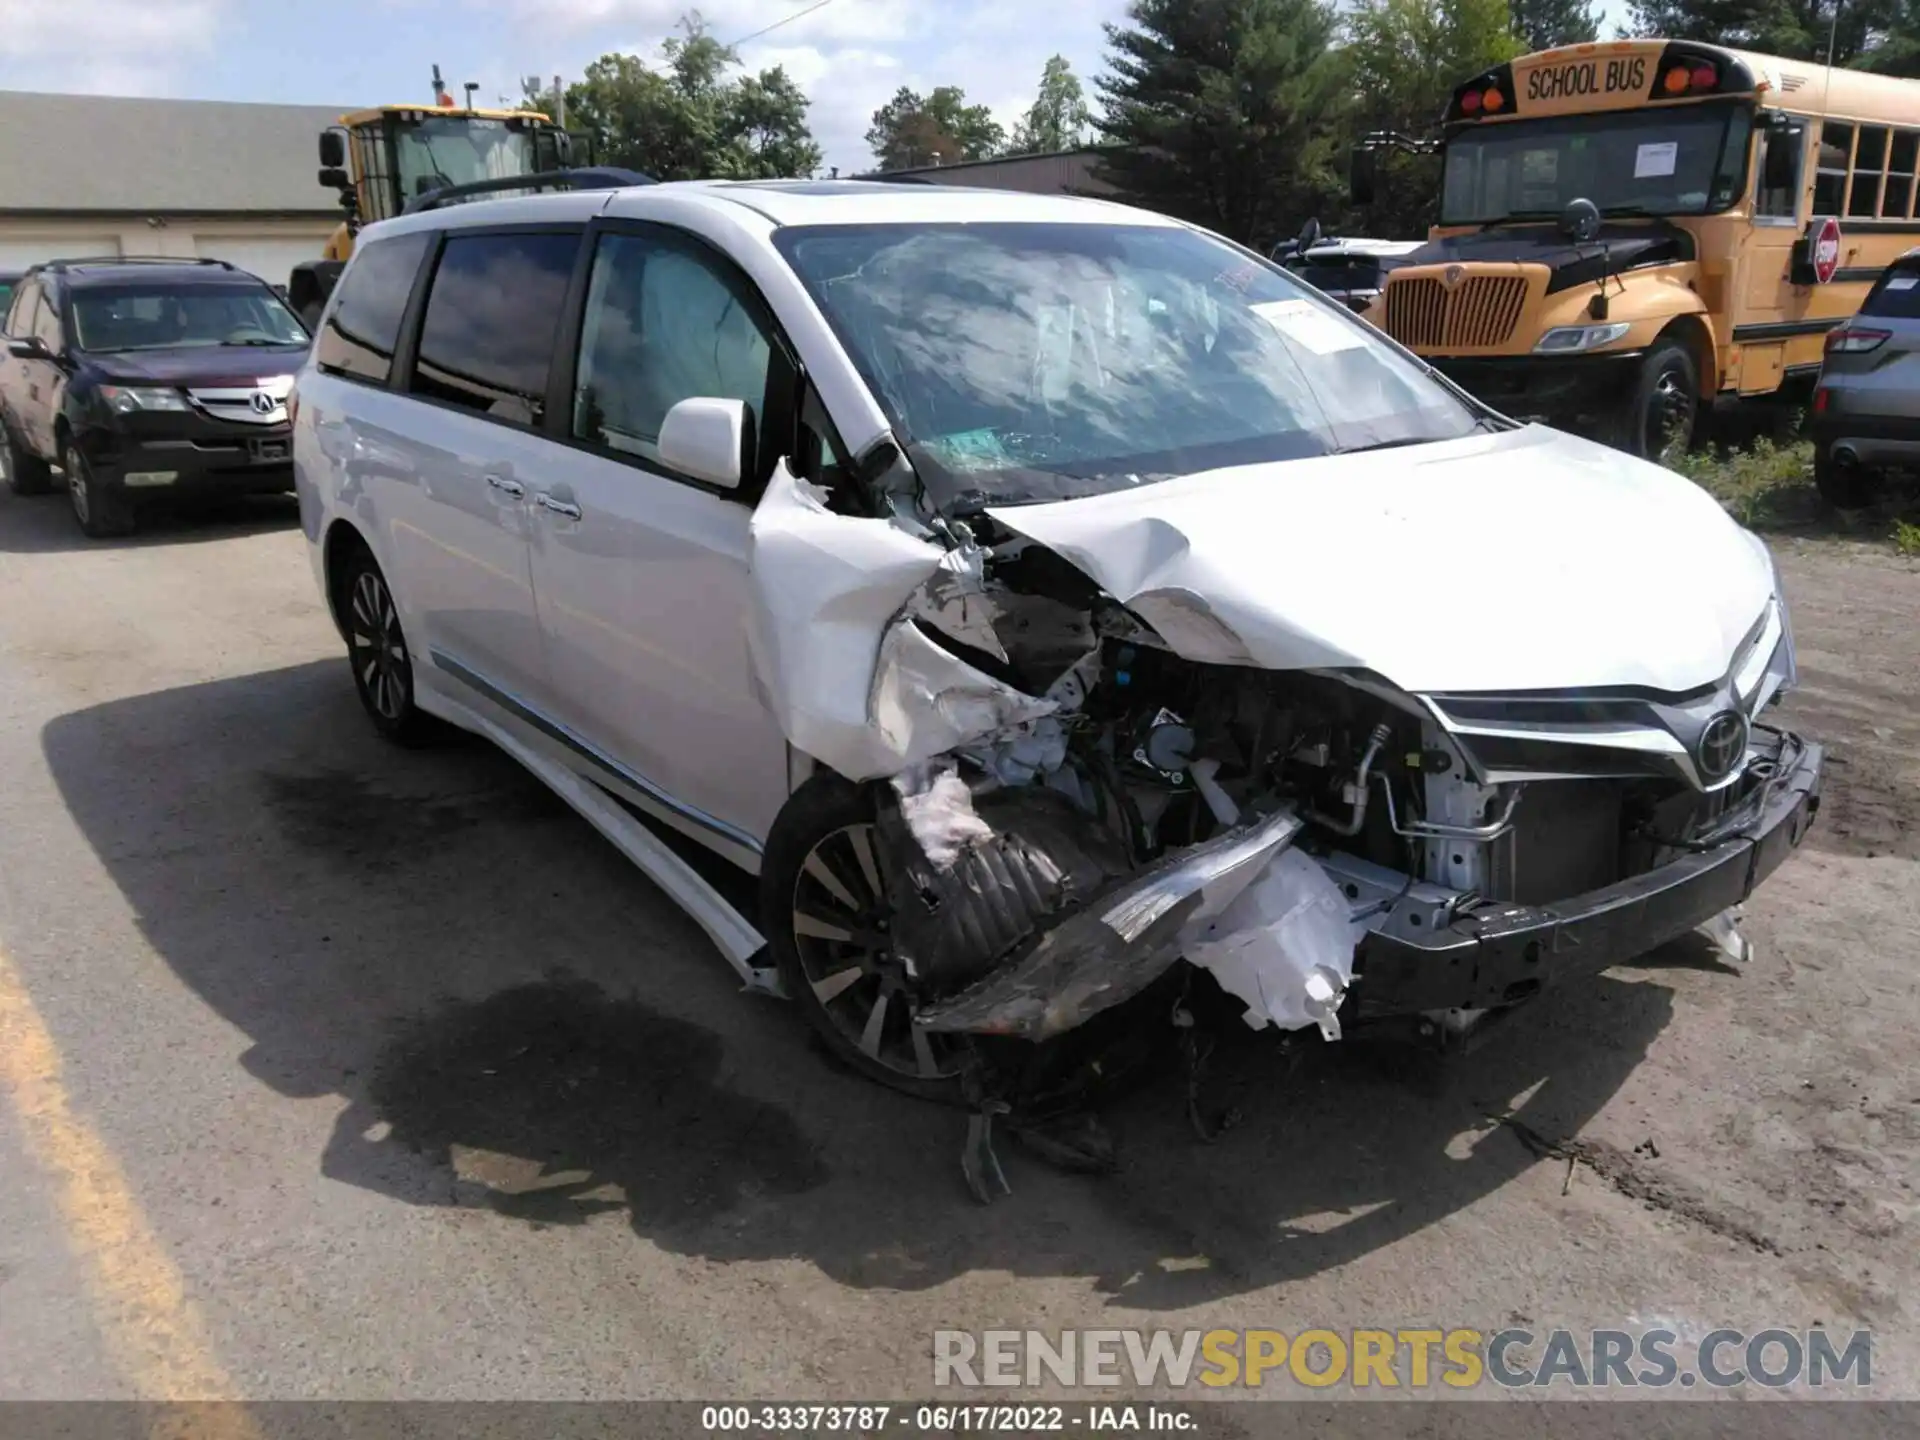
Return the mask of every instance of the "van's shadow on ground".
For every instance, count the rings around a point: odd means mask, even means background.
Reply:
[[[1113,1105],[1106,1117],[1121,1144],[1123,1171],[1100,1180],[1060,1175],[1006,1149],[1015,1195],[990,1209],[974,1206],[959,1183],[959,1116],[898,1097],[823,1065],[784,1005],[742,995],[705,938],[587,826],[497,751],[479,741],[419,754],[381,745],[360,716],[342,663],[335,660],[107,703],[49,724],[43,745],[67,803],[167,963],[249,1041],[239,1063],[281,1094],[346,1101],[318,1163],[325,1175],[415,1204],[485,1207],[517,1223],[561,1225],[622,1211],[638,1233],[672,1251],[717,1259],[800,1257],[846,1285],[921,1288],[974,1269],[1084,1277],[1127,1305],[1177,1306],[1312,1274],[1423,1229],[1540,1163],[1499,1113],[1549,1141],[1573,1134],[1616,1092],[1671,1016],[1667,987],[1603,978],[1567,987],[1477,1051],[1444,1067],[1386,1061],[1358,1048],[1319,1053],[1290,1075],[1261,1036],[1231,1041],[1222,1073],[1249,1118],[1210,1147],[1190,1133],[1180,1078],[1172,1073]]]

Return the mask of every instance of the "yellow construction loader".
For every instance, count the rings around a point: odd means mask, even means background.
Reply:
[[[433,67],[433,104],[391,104],[349,113],[319,135],[320,185],[337,191],[346,217],[327,242],[322,258],[295,266],[287,290],[292,306],[312,328],[347,261],[361,226],[392,216],[476,196],[553,188],[603,188],[649,181],[637,172],[572,168],[573,144],[563,125],[537,110],[475,108],[470,83],[463,105],[448,92],[437,66]]]

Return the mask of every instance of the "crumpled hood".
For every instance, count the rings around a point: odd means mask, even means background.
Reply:
[[[1695,484],[1665,469],[1542,426],[1430,445],[1208,472],[1087,499],[990,509],[991,517],[1069,560],[1153,627],[1186,659],[1272,668],[1365,668],[1414,693],[1629,686],[1676,693],[1721,680],[1774,590],[1767,552]]]

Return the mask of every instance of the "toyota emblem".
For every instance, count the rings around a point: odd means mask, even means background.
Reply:
[[[256,390],[251,394],[250,403],[252,410],[256,413],[262,415],[269,415],[277,408],[279,401],[270,393],[264,390]]]
[[[1748,740],[1748,723],[1745,717],[1734,711],[1725,711],[1713,717],[1704,728],[1697,744],[1696,761],[1700,776],[1709,783],[1719,782],[1732,774],[1744,756]]]

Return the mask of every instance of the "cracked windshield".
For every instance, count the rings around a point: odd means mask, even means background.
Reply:
[[[1449,438],[1470,431],[1478,419],[1470,407],[1341,311],[1272,267],[1218,241],[1175,228],[1031,223],[1014,225],[833,227],[787,231],[777,238],[879,397],[937,505],[1070,498],[1211,469]]]

